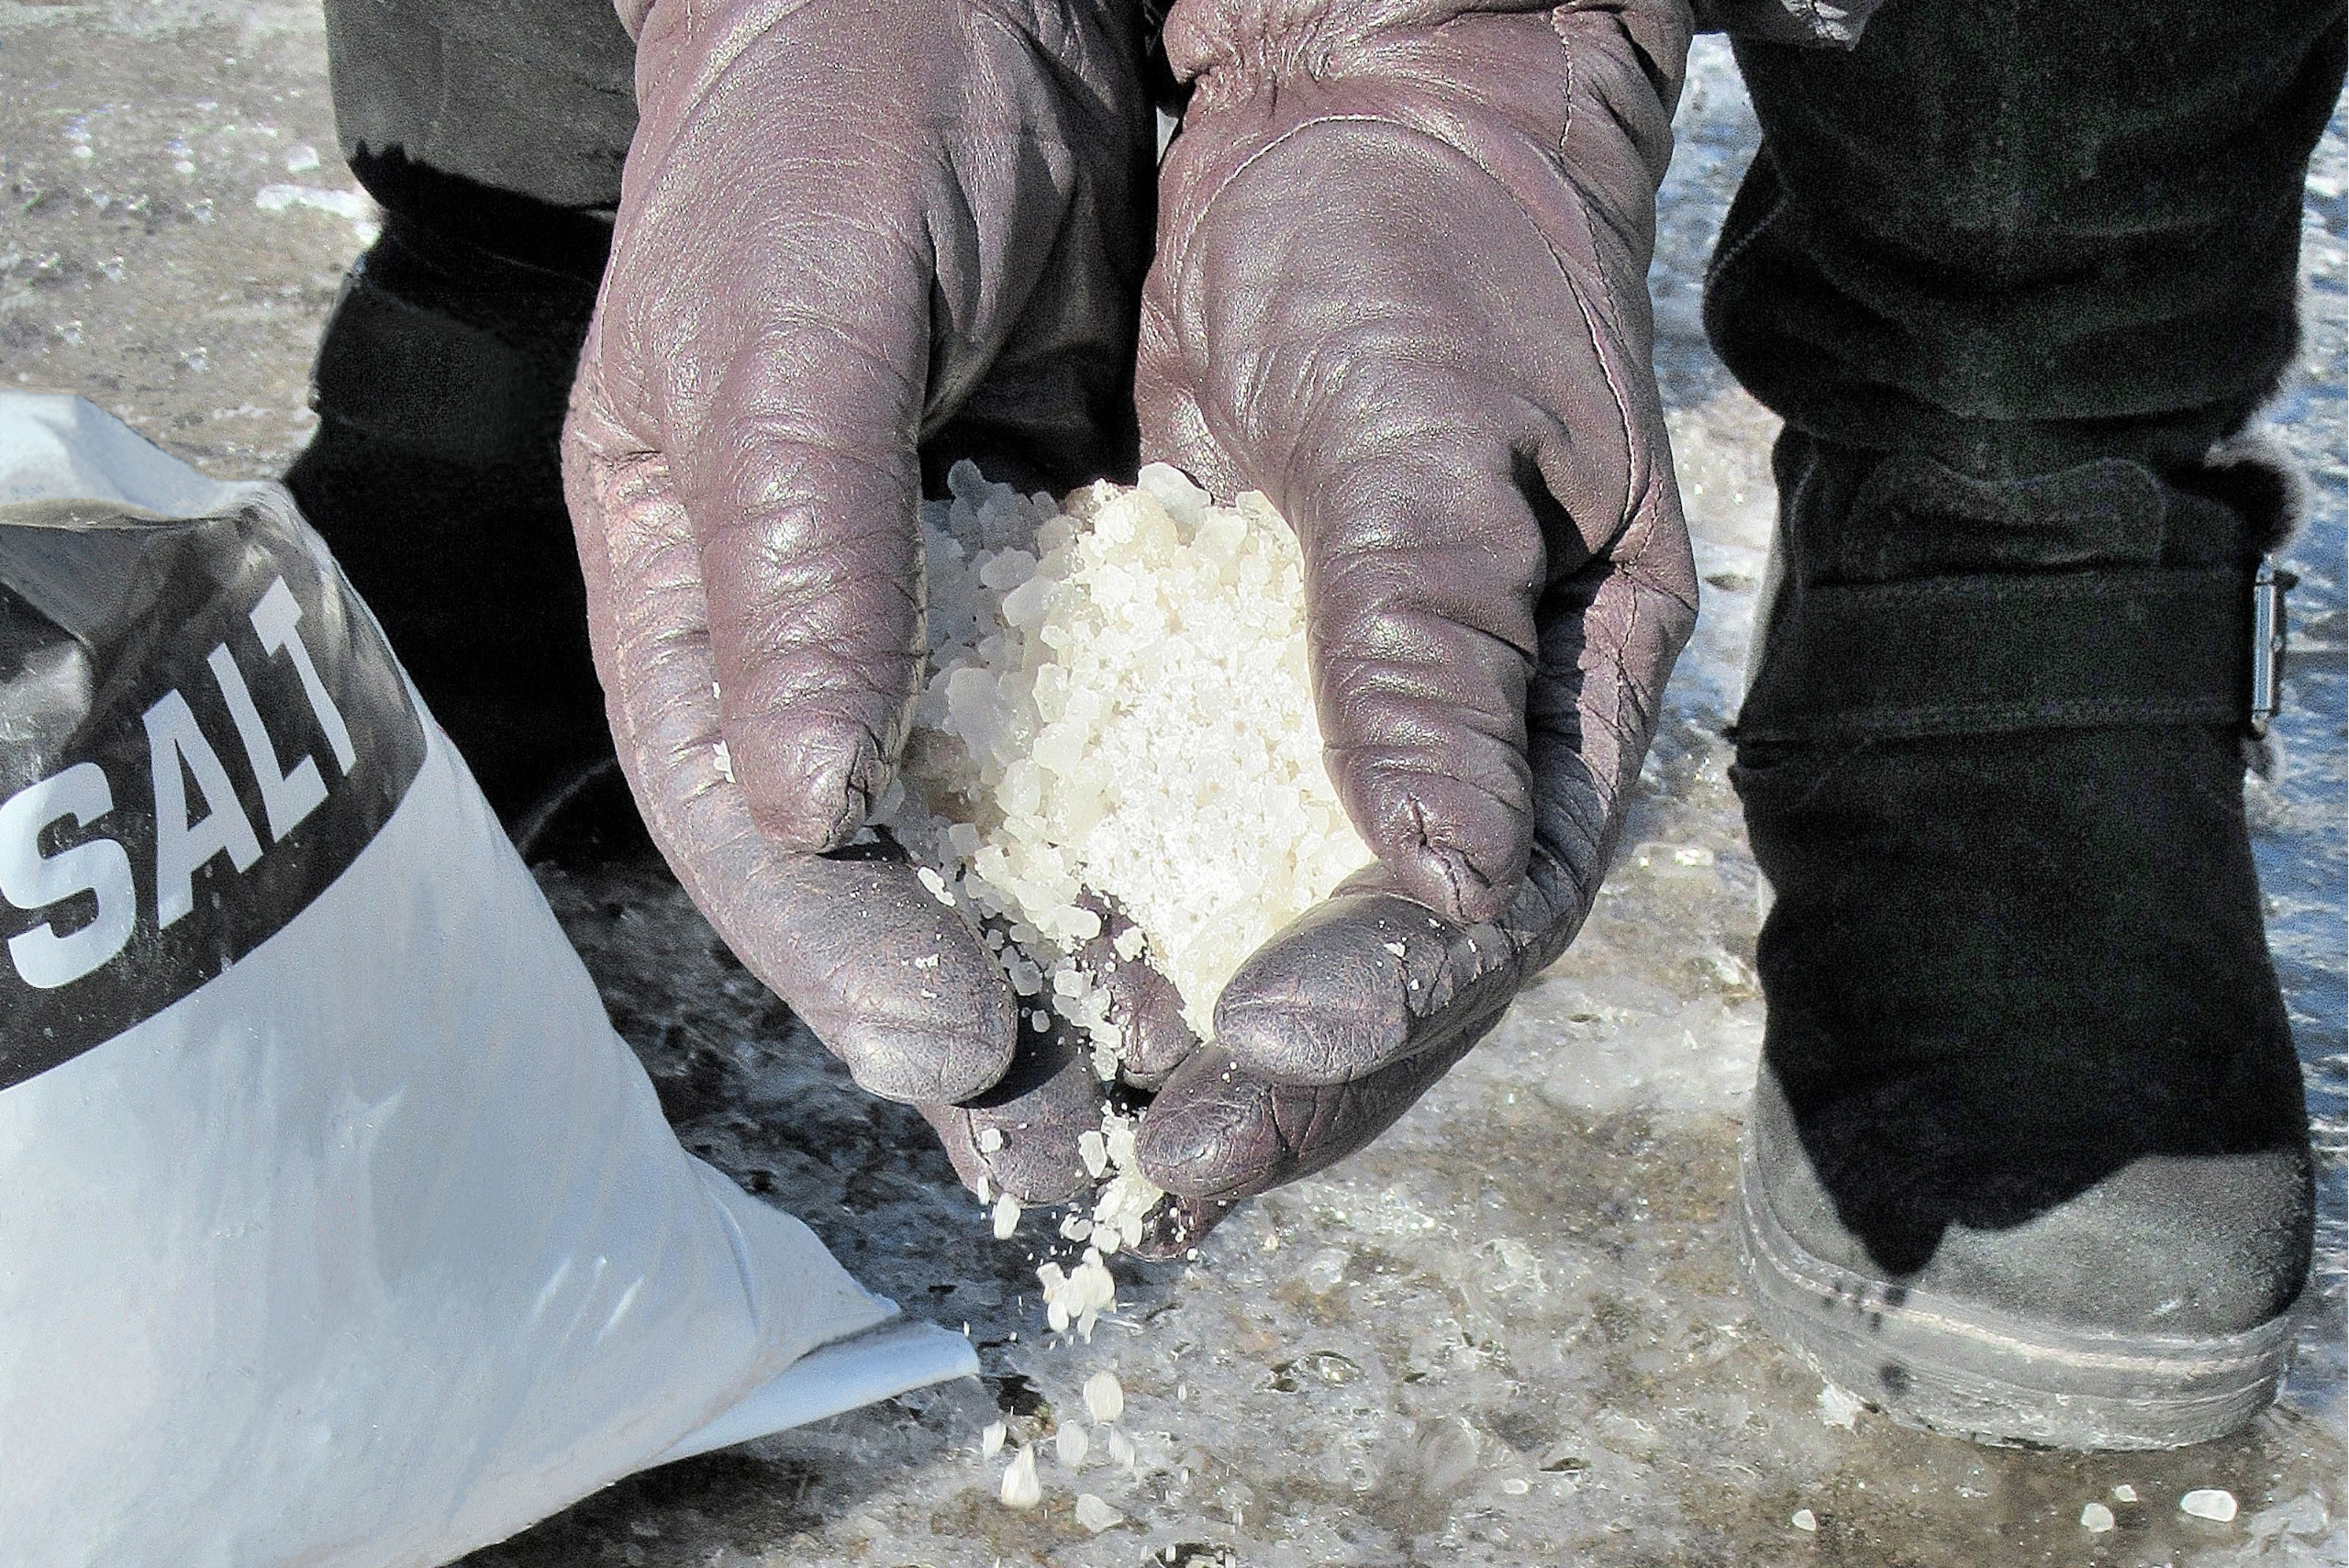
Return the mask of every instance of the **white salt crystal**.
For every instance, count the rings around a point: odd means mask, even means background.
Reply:
[[[1865,1407],[1862,1400],[1838,1386],[1829,1384],[1823,1385],[1817,1398],[1817,1404],[1822,1422],[1850,1430],[1854,1427],[1857,1416]]]
[[[1108,1165],[1108,1153],[1103,1134],[1097,1130],[1089,1129],[1079,1136],[1079,1153],[1089,1174],[1097,1180],[1103,1175]]]
[[[1096,1495],[1087,1493],[1079,1495],[1074,1508],[1074,1520],[1091,1533],[1097,1534],[1124,1522],[1126,1516]]]
[[[925,865],[918,869],[918,877],[935,899],[951,906],[954,902],[953,895],[947,889],[943,876],[932,867]]]
[[[1063,1465],[1071,1469],[1081,1468],[1090,1451],[1090,1438],[1082,1426],[1073,1421],[1062,1425],[1056,1432],[1055,1442],[1057,1456]]]
[[[2230,1522],[2237,1517],[2238,1501],[2229,1490],[2213,1488],[2191,1490],[2182,1496],[2178,1505],[2181,1511],[2190,1516],[2220,1523]]]
[[[729,750],[725,740],[721,740],[713,744],[714,767],[721,776],[729,782],[735,782],[735,775],[732,767]]]
[[[1007,1467],[1001,1483],[1000,1498],[1005,1507],[1022,1510],[1032,1507],[1041,1500],[1041,1490],[1032,1447],[1023,1445]]]
[[[1136,1462],[1137,1451],[1133,1441],[1120,1430],[1113,1428],[1108,1434],[1106,1447],[1111,1464],[1120,1468],[1130,1468]]]
[[[980,1151],[992,1154],[1001,1150],[1005,1140],[1000,1129],[991,1126],[982,1129],[978,1133],[976,1141]]]
[[[2114,1529],[2116,1521],[2111,1509],[2101,1502],[2090,1502],[2084,1507],[2079,1517],[2079,1524],[2089,1532],[2099,1534]]]
[[[1017,1198],[1007,1192],[997,1199],[993,1211],[994,1234],[997,1240],[1008,1240],[1016,1230],[1022,1214],[1022,1206]]]
[[[1125,1403],[1122,1387],[1118,1378],[1111,1372],[1102,1371],[1092,1374],[1083,1386],[1083,1396],[1093,1420],[1102,1423],[1114,1423],[1122,1417]]]
[[[1813,1511],[1808,1508],[1796,1510],[1791,1518],[1790,1522],[1795,1529],[1807,1532],[1815,1532],[1818,1529],[1818,1519]]]
[[[2139,1499],[2139,1495],[2132,1484],[2122,1483],[2112,1487],[2112,1496],[2116,1500],[2125,1503],[2136,1503]]]
[[[1113,946],[1119,960],[1130,962],[1140,958],[1147,945],[1146,934],[1138,927],[1130,927],[1116,937]]]
[[[998,1420],[989,1424],[983,1429],[981,1442],[982,1458],[990,1461],[1003,1449],[1008,1434],[1008,1426],[1004,1421]]]
[[[1103,1262],[1103,1252],[1097,1247],[1089,1247],[1074,1271],[1063,1271],[1059,1264],[1048,1262],[1038,1268],[1049,1325],[1054,1332],[1065,1331],[1073,1324],[1088,1342],[1099,1312],[1115,1307],[1116,1284]]]
[[[1530,1484],[1521,1477],[1509,1477],[1502,1482],[1502,1492],[1513,1496],[1522,1496],[1530,1492]]]

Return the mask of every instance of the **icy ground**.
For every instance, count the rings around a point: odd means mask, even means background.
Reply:
[[[2284,1406],[2240,1438],[2173,1455],[2086,1458],[1993,1451],[1907,1432],[1836,1400],[1756,1331],[1736,1285],[1727,1212],[1737,1122],[1761,1029],[1751,969],[1756,883],[1725,776],[1725,743],[1769,523],[1768,417],[1733,389],[1702,346],[1695,312],[1703,257],[1756,134],[1724,49],[1702,42],[1692,70],[1656,272],[1663,369],[1707,594],[1704,624],[1680,671],[1628,850],[1583,940],[1501,1029],[1379,1145],[1331,1173],[1262,1200],[1215,1234],[1194,1268],[1120,1265],[1121,1306],[1087,1343],[1047,1340],[1032,1273],[1042,1217],[998,1244],[911,1112],[868,1100],[727,955],[653,866],[542,879],[688,1143],[808,1222],[872,1285],[978,1340],[988,1375],[630,1480],[471,1562],[480,1568],[596,1564],[1078,1565],[1554,1564],[2338,1564],[2349,1556],[2342,1474],[2344,1099],[2343,858],[2344,248],[2349,127],[2336,117],[2308,186],[2308,341],[2275,417],[2315,479],[2315,516],[2294,547],[2297,662],[2275,779],[2253,793],[2272,941],[2291,999],[2324,1150],[2323,1300]],[[317,14],[298,3],[0,4],[0,377],[86,394],[218,475],[274,474],[307,436],[303,379],[318,325],[370,217],[335,159]],[[1041,1462],[1042,1506],[1005,1510],[979,1434],[1002,1417],[1020,1441],[1071,1418],[1086,1375],[1118,1373],[1141,1451],[1133,1473]],[[2181,1495],[2228,1487],[2243,1511],[2223,1526],[2180,1514]],[[1127,1516],[1097,1536],[1075,1520],[1080,1492]],[[2080,1522],[2092,1502],[2113,1516],[2106,1532]]]

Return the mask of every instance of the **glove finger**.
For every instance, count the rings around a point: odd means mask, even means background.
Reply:
[[[697,545],[662,455],[639,449],[611,416],[596,376],[584,375],[564,442],[565,482],[589,595],[591,637],[619,760],[648,827],[696,903],[750,970],[790,1004],[871,1093],[913,1103],[965,1100],[997,1081],[1011,1060],[1018,1025],[1009,987],[964,913],[932,896],[908,863],[867,856],[794,854],[762,832],[725,760]]]
[[[1180,1068],[1142,1115],[1136,1147],[1146,1176],[1175,1197],[1198,1207],[1188,1212],[1205,1219],[1222,1218],[1208,1207],[1231,1203],[1318,1172],[1377,1138],[1485,1034],[1499,1016],[1496,1010],[1475,1026],[1456,1032],[1442,1049],[1430,1050],[1346,1084],[1284,1084],[1254,1073],[1227,1053],[1204,1049]]]
[[[1092,1184],[1079,1151],[1079,1138],[1101,1128],[1106,1099],[1085,1051],[1063,1020],[1053,1018],[1041,1029],[1031,1020],[1022,1029],[1012,1063],[1000,1081],[982,1094],[957,1105],[921,1105],[965,1186],[1033,1204],[1065,1202]]]
[[[1465,155],[1400,126],[1353,122],[1309,127],[1283,140],[1277,177],[1235,178],[1218,191],[1180,258],[1163,257],[1147,287],[1141,369],[1145,448],[1208,464],[1228,453],[1234,482],[1263,488],[1296,528],[1305,555],[1317,705],[1332,777],[1356,825],[1410,894],[1465,925],[1497,917],[1511,897],[1531,844],[1531,782],[1522,719],[1540,593],[1621,526],[1623,424],[1589,343],[1556,330],[1556,311],[1526,311],[1527,291],[1573,298],[1542,234]],[[1599,387],[1591,418],[1564,421],[1560,392]],[[1459,251],[1464,195],[1476,220],[1476,253]],[[1296,191],[1335,194],[1300,208]]]
[[[922,568],[918,523],[921,483],[916,451],[927,373],[929,278],[898,246],[851,242],[834,232],[824,271],[861,284],[852,298],[804,274],[785,293],[766,279],[731,281],[695,311],[754,299],[767,319],[743,341],[707,392],[671,400],[661,439],[699,552],[718,722],[754,822],[785,849],[814,852],[838,847],[860,829],[887,783],[917,691],[922,651]]]
[[[1223,990],[1216,1012],[1216,1046],[1256,1073],[1293,1084],[1325,1085],[1354,1082],[1422,1052],[1445,1051],[1462,1032],[1481,1032],[1524,984],[1559,955],[1580,927],[1614,850],[1626,803],[1657,718],[1664,680],[1693,623],[1693,603],[1675,590],[1687,556],[1685,531],[1643,526],[1633,535],[1642,547],[1625,561],[1596,560],[1545,595],[1541,608],[1540,661],[1527,703],[1535,837],[1525,877],[1498,919],[1467,926],[1418,902],[1392,865],[1368,867],[1252,954]]]

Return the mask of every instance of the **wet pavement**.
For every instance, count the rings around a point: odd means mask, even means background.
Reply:
[[[2273,947],[2290,999],[2324,1152],[2321,1299],[2284,1403],[2236,1439],[2165,1455],[2076,1456],[1991,1450],[1904,1430],[1838,1398],[1759,1333],[1736,1282],[1729,1210],[1737,1127],[1762,1029],[1752,966],[1759,885],[1727,781],[1725,741],[1767,541],[1771,418],[1732,386],[1702,346],[1694,301],[1711,233],[1755,136],[1724,49],[1704,41],[1694,64],[1658,249],[1659,355],[1707,595],[1704,621],[1676,678],[1625,854],[1582,940],[1500,1029],[1380,1143],[1331,1173],[1258,1201],[1213,1235],[1195,1265],[1119,1264],[1120,1303],[1087,1342],[1047,1335],[1034,1275],[1052,1222],[1041,1213],[999,1244],[912,1112],[868,1099],[714,939],[654,862],[540,873],[687,1145],[811,1225],[861,1279],[978,1341],[987,1374],[629,1480],[471,1561],[480,1568],[597,1564],[1085,1565],[1538,1564],[2321,1564],[2349,1559],[2343,1485],[2344,1030],[2344,349],[2349,128],[2337,117],[2309,185],[2306,342],[2274,422],[2313,477],[2311,519],[2288,552],[2303,581],[2276,767],[2251,792]],[[301,5],[0,4],[0,381],[83,393],[217,476],[274,475],[307,439],[305,377],[318,327],[371,217],[335,156],[318,17]],[[979,1434],[998,1418],[1029,1441],[1078,1418],[1080,1384],[1107,1368],[1124,1383],[1135,1464],[1064,1466],[1041,1449],[1042,1506],[1005,1510]],[[2215,1486],[2241,1502],[2226,1524],[2183,1515],[2180,1496]],[[1124,1517],[1096,1535],[1074,1513],[1087,1492]]]

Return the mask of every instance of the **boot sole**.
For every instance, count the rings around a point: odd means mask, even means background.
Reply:
[[[1744,1141],[1739,1184],[1741,1270],[1765,1327],[1827,1382],[1858,1396],[1896,1422],[1995,1445],[2111,1451],[2170,1449],[2211,1440],[2243,1427],[2272,1401],[2292,1355],[2307,1292],[2287,1311],[2250,1330],[2220,1338],[2188,1338],[2080,1332],[1864,1276],[1809,1254],[1780,1224],[1761,1192],[1750,1135]]]

